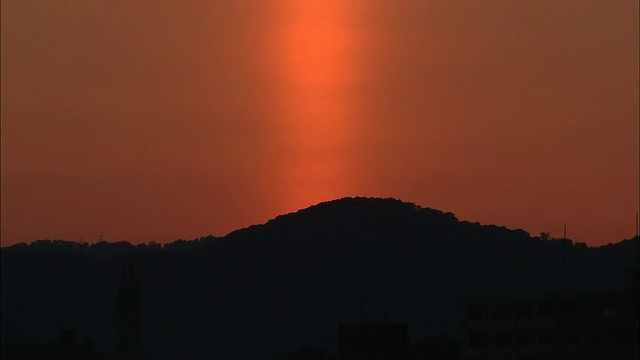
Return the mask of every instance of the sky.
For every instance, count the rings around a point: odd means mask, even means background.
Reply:
[[[543,231],[560,238],[566,221],[568,238],[595,246],[633,237],[638,206],[638,1],[626,0],[402,0],[236,0],[232,1],[106,0],[1,0],[1,246],[44,239],[87,241],[167,242],[225,233],[324,201],[349,196],[392,197],[456,214],[458,219],[523,229],[536,236]]]

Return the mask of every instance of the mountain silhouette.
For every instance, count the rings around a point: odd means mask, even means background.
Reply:
[[[461,221],[452,214],[393,199],[367,198],[345,198],[323,203],[218,237],[210,236],[190,241],[180,240],[170,244],[131,245],[125,242],[87,245],[64,241],[42,241],[3,248],[1,252],[2,343],[49,341],[60,326],[76,329],[86,339],[107,350],[115,348],[117,331],[116,294],[122,266],[131,258],[139,283],[145,356],[154,359],[195,358],[281,358],[282,354],[307,347],[336,352],[338,323],[379,322],[389,321],[406,323],[412,340],[427,336],[455,335],[463,315],[462,300],[468,296],[524,294],[564,291],[604,291],[624,288],[624,272],[637,261],[638,238],[600,247],[590,247],[564,239],[546,239],[531,236],[525,231]]]

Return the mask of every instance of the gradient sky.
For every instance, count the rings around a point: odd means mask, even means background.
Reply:
[[[597,246],[633,236],[638,205],[638,1],[626,0],[405,0],[244,0],[224,1],[2,0],[1,65],[2,246],[48,238],[95,242],[101,234],[108,241],[161,242],[218,235],[323,201],[348,196],[393,197],[456,214],[460,219],[524,229],[534,235],[544,231],[560,237],[566,220],[569,238]]]

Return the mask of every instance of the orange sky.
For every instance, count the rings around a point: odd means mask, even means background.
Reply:
[[[546,230],[559,237],[566,220],[569,238],[597,245],[632,237],[638,203],[638,2],[625,0],[483,0],[402,1],[364,0],[108,1],[2,0],[1,37],[2,245],[50,238],[94,242],[101,235],[109,241],[162,242],[221,234],[323,201],[346,196],[393,197],[454,213],[461,219],[525,229],[534,235]]]

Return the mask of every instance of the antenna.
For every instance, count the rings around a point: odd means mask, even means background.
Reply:
[[[566,222],[564,222],[563,235],[563,239],[567,239],[567,227]]]

